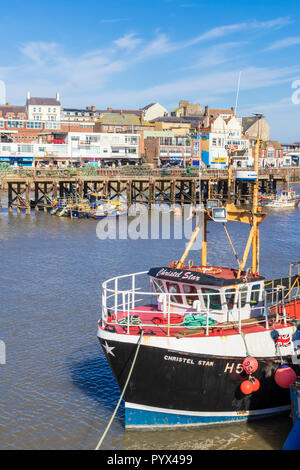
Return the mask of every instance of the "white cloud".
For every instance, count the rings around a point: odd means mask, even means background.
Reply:
[[[137,36],[133,33],[129,33],[118,39],[112,42],[120,49],[125,49],[130,51],[136,48],[142,41],[140,38],[134,37]]]
[[[35,42],[30,42],[25,44],[21,47],[21,51],[24,56],[31,60],[34,64],[39,66],[45,63],[45,59],[46,60],[50,58],[54,59],[57,53],[58,47],[58,43]]]
[[[289,37],[276,41],[266,48],[264,51],[271,51],[280,49],[300,44],[300,37]]]
[[[74,101],[74,105],[80,105],[79,98],[83,104],[88,97],[101,106],[110,104],[123,106],[140,105],[155,100],[165,100],[173,102],[187,93],[187,98],[205,101],[214,100],[226,93],[235,93],[238,72],[242,67],[237,63],[237,51],[247,42],[241,41],[224,42],[225,36],[243,31],[257,30],[265,32],[271,29],[284,26],[289,21],[286,17],[277,19],[263,22],[252,21],[235,24],[218,26],[190,39],[183,41],[174,41],[164,32],[156,30],[154,37],[149,40],[142,38],[135,32],[128,33],[98,48],[76,55],[68,53],[61,45],[53,42],[29,42],[21,46],[21,59],[12,67],[2,65],[0,78],[9,81],[9,90],[21,90],[18,95],[23,97],[27,89],[35,93],[34,88],[38,89],[40,95],[49,96],[50,90],[61,90],[62,100]],[[243,74],[242,89],[258,88],[275,84],[288,79],[292,73],[292,68],[278,69],[248,67]],[[130,69],[139,65],[139,73],[142,74],[144,64],[151,64],[164,55],[179,64],[177,69],[172,72],[172,79],[163,78],[166,72],[170,77],[169,61],[160,61],[152,80],[156,84],[137,90],[135,77],[130,81]],[[191,70],[198,68],[202,62],[203,66],[201,75],[191,75]],[[113,79],[120,82],[120,90],[109,88]],[[231,64],[230,71],[220,70],[219,66],[226,62]],[[179,52],[191,48],[192,60],[187,53],[179,56]],[[213,69],[211,73],[202,73],[209,67]],[[126,87],[126,79],[133,84]],[[16,96],[11,95],[10,101],[16,100]],[[208,48],[206,41],[213,41]],[[247,41],[251,36],[247,33]],[[150,78],[145,74],[145,79]]]

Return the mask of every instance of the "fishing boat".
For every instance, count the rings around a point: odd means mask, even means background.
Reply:
[[[123,215],[127,215],[127,209],[121,205],[121,203],[117,201],[103,201],[103,203],[97,204],[96,209],[91,211],[89,216],[95,219],[101,219],[109,217],[118,217]]]
[[[294,359],[300,334],[297,328],[300,323],[300,262],[291,264],[287,276],[269,281],[259,271],[259,228],[266,214],[258,204],[258,177],[254,183],[252,210],[239,209],[229,198],[225,206],[220,206],[218,201],[209,201],[203,209],[202,221],[197,225],[184,252],[178,261],[173,261],[167,266],[155,266],[146,271],[125,275],[119,275],[105,281],[102,286],[102,316],[98,323],[98,336],[101,346],[125,399],[125,428],[133,429],[173,428],[227,423],[264,417],[288,411],[290,406],[289,387],[296,379]],[[237,262],[237,267],[209,266],[207,258],[207,222],[222,223]],[[240,261],[226,227],[227,220],[248,224],[250,231],[243,255]],[[202,230],[201,263],[186,261],[193,243]],[[259,139],[255,147],[254,171],[258,174]],[[247,269],[246,264],[252,246],[252,265]]]
[[[268,199],[264,201],[264,206],[270,208],[283,208],[281,209],[290,208],[294,208],[298,207],[299,203],[299,198],[295,190],[284,189],[280,191],[280,194],[272,198],[268,198]]]

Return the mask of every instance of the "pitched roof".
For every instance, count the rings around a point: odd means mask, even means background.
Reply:
[[[26,107],[24,106],[15,106],[7,105],[4,105],[0,106],[0,113],[1,111],[3,116],[4,116],[9,113],[17,115],[19,113],[26,113]]]
[[[261,145],[261,148],[264,150],[268,148],[270,144],[272,144],[274,148],[278,150],[282,150],[283,149],[281,145],[278,141],[263,141]]]
[[[259,118],[255,116],[253,117],[243,117],[242,120],[242,129],[243,133],[247,132],[247,131]]]
[[[111,109],[101,110],[97,110],[93,111],[97,114],[100,114],[107,115],[115,113],[118,114],[122,113],[125,114],[134,114],[140,116],[143,114],[143,110],[137,110],[119,109],[115,109],[109,108]]]
[[[55,98],[47,98],[33,97],[28,99],[27,100],[27,105],[43,105],[60,106],[60,101],[59,101]]]
[[[157,103],[151,103],[145,106],[146,107],[140,108],[140,109],[144,111],[148,109]]]
[[[140,117],[136,115],[132,114],[123,114],[111,113],[103,116],[95,122],[111,125],[140,125]]]

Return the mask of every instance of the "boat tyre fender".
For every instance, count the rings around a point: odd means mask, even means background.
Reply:
[[[109,332],[114,332],[112,333],[116,332],[116,329],[114,325],[106,325],[104,329]]]

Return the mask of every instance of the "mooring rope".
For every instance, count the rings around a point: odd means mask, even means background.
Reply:
[[[95,449],[96,450],[98,450],[102,444],[111,425],[116,414],[122,399],[124,395],[132,373],[138,354],[139,350],[141,344],[144,331],[142,330],[141,329],[141,334],[139,340],[135,354],[129,373],[125,384],[118,402],[113,414],[104,432]]]

